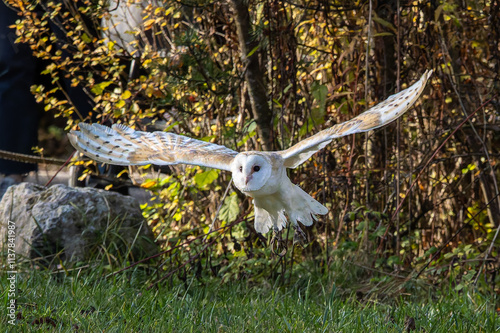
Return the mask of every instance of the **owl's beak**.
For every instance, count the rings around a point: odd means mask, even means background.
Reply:
[[[252,175],[248,175],[245,180],[245,184],[246,186],[251,179],[252,179]]]

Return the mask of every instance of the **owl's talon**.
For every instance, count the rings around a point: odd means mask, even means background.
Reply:
[[[294,244],[298,243],[302,245],[305,243],[307,243],[307,236],[303,230],[297,225],[292,227],[294,228],[294,233],[293,242]]]
[[[270,244],[272,253],[278,256],[283,257],[286,255],[287,251],[286,243],[282,238],[282,232],[275,228],[273,231],[273,236]],[[279,253],[280,249],[282,249],[281,252],[280,251]]]

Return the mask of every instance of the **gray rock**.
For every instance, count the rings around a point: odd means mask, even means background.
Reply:
[[[31,183],[23,183],[10,187],[0,202],[0,248],[5,249],[8,242],[8,225],[15,225],[15,248],[17,257],[36,258],[44,258],[45,261],[58,263],[59,259],[71,262],[85,261],[96,257],[97,252],[111,251],[111,257],[123,261],[126,256],[133,256],[129,260],[134,261],[156,253],[157,248],[153,240],[153,234],[144,219],[136,199],[116,193],[92,188],[73,188],[62,185],[55,185],[49,188]]]

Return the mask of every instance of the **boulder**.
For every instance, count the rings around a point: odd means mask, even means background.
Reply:
[[[63,185],[47,187],[30,183],[22,183],[10,187],[0,202],[0,248],[5,249],[8,238],[8,225],[15,225],[15,249],[17,257],[26,257],[31,259],[42,258],[47,262],[63,260],[69,262],[80,262],[94,258],[98,252],[111,251],[111,257],[122,260],[127,256],[133,256],[129,260],[135,261],[156,253],[157,249],[152,232],[143,217],[138,202],[134,198],[116,193],[92,188],[74,188]]]

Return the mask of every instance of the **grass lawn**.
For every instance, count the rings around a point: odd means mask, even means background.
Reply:
[[[7,332],[189,332],[404,332],[414,330],[418,332],[491,332],[500,331],[500,318],[496,312],[493,300],[475,293],[463,291],[459,293],[451,292],[445,296],[429,296],[419,299],[407,300],[402,298],[388,302],[368,301],[357,301],[355,296],[340,295],[339,288],[327,283],[307,278],[307,282],[286,287],[251,285],[244,281],[220,284],[216,281],[204,286],[197,281],[179,282],[174,288],[164,285],[157,289],[148,290],[139,274],[127,274],[127,278],[97,278],[98,274],[56,278],[47,272],[32,271],[17,275],[17,318],[14,326],[8,323],[7,309],[8,301],[7,293],[9,284],[5,273],[1,277],[2,309],[0,327],[7,328]]]

